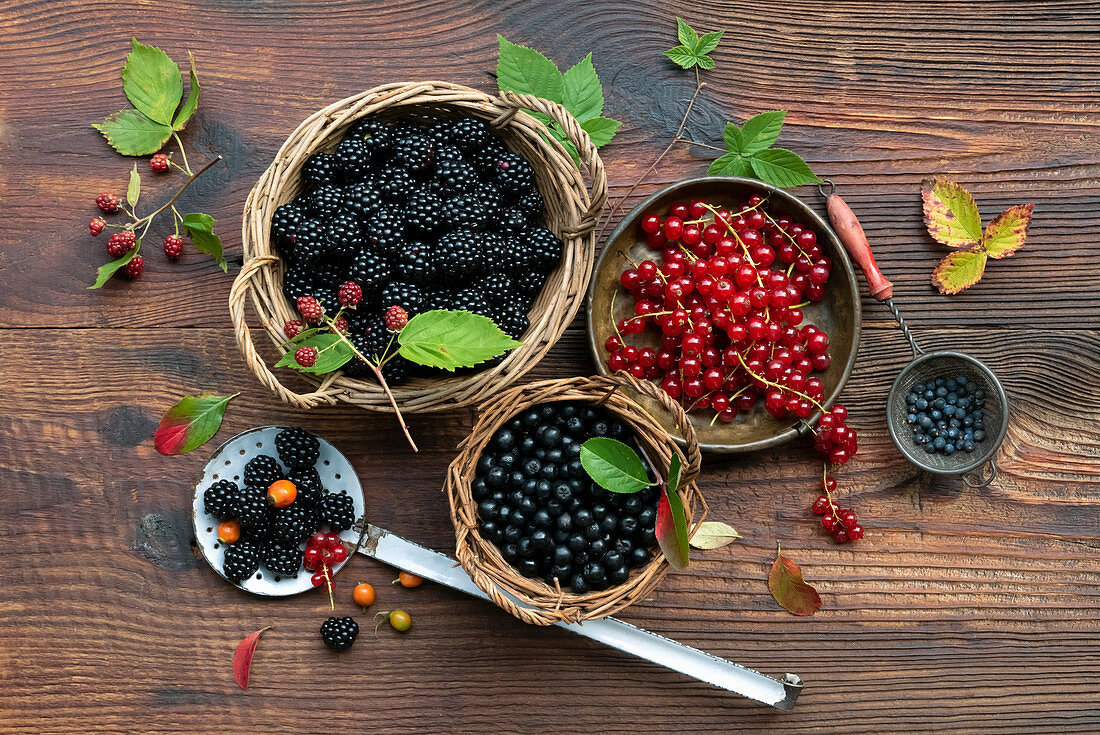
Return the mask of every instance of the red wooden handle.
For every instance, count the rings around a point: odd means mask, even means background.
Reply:
[[[857,263],[865,276],[871,296],[880,301],[892,297],[892,283],[886,279],[878,267],[863,229],[850,207],[835,193],[829,195],[826,200],[828,215],[840,240],[849,254]]]

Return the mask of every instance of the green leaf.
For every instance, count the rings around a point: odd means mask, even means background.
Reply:
[[[500,90],[533,95],[561,103],[564,96],[563,76],[554,63],[536,50],[509,42],[503,36],[498,34],[499,52],[497,71],[497,81]]]
[[[1024,243],[1032,216],[1033,202],[1026,205],[1017,205],[1006,210],[996,217],[986,228],[982,243],[989,256],[996,259],[1007,257],[1015,253]]]
[[[982,251],[958,250],[947,255],[934,270],[932,280],[941,293],[949,295],[955,294],[977,283],[983,275],[987,259],[987,253]]]
[[[325,374],[338,369],[351,360],[355,355],[353,350],[343,338],[330,332],[316,334],[300,341],[295,341],[290,350],[284,354],[276,364],[276,367],[291,367],[304,373],[317,374]],[[296,350],[306,346],[315,348],[319,354],[313,366],[303,366],[298,363],[295,357]]]
[[[141,239],[137,238],[135,242],[135,246],[133,250],[117,259],[99,267],[96,281],[93,285],[87,288],[90,290],[102,288],[111,277],[138,255],[141,243]]]
[[[184,215],[181,224],[187,234],[196,248],[212,257],[223,271],[227,273],[227,263],[224,257],[222,244],[219,236],[213,233],[214,217],[204,213],[189,213]]]
[[[728,153],[721,156],[710,164],[708,174],[714,176],[728,176],[751,177],[753,174],[747,160],[736,153]]]
[[[692,547],[705,550],[716,549],[727,545],[742,537],[737,531],[727,524],[720,522],[704,522],[699,526],[689,542]]]
[[[696,57],[696,62],[701,69],[708,70],[714,68],[715,64],[712,58],[708,56],[703,55]]]
[[[792,614],[802,616],[810,616],[820,609],[822,602],[819,594],[813,587],[804,582],[801,571],[796,564],[782,556],[777,546],[777,556],[772,566],[768,579],[769,590],[779,605]]]
[[[213,437],[219,429],[229,401],[240,394],[236,393],[225,397],[208,394],[185,397],[167,411],[154,435],[154,446],[157,451],[166,455],[176,455],[192,451]]]
[[[567,134],[561,126],[547,115],[543,113],[535,111],[527,111],[546,126],[551,137],[560,142],[573,159],[575,163],[579,165],[580,160],[579,153],[576,147],[569,138]]]
[[[737,151],[746,156],[751,156],[772,146],[778,139],[787,110],[778,110],[758,114],[745,122],[740,131],[740,143]]]
[[[594,437],[584,442],[581,447],[579,458],[584,469],[594,482],[611,492],[628,494],[637,492],[652,485],[644,465],[637,452],[627,444],[614,439],[603,437]]]
[[[731,122],[727,122],[723,131],[723,137],[728,150],[732,153],[741,153],[743,146],[743,139],[741,129],[735,124]]]
[[[122,71],[123,89],[131,104],[150,119],[166,126],[170,125],[182,97],[182,78],[178,66],[159,48],[140,44],[135,37],[132,41],[132,50]]]
[[[112,147],[122,155],[135,156],[142,156],[156,153],[170,137],[172,132],[170,127],[151,120],[139,111],[132,109],[126,109],[109,116],[101,124],[93,124],[92,127],[102,133]]]
[[[684,21],[679,17],[677,17],[677,33],[680,43],[694,50],[696,44],[699,39],[697,32],[693,29]]]
[[[137,164],[135,163],[130,175],[127,190],[127,201],[131,209],[135,208],[139,200],[141,184],[140,179],[140,175],[137,170]]]
[[[173,129],[177,131],[183,130],[186,124],[196,110],[200,99],[201,92],[195,69],[195,64],[193,54],[189,51],[188,53],[190,61],[190,83],[188,95],[183,105],[177,112],[173,120],[172,125]]]
[[[820,179],[814,174],[803,159],[791,151],[780,148],[772,148],[759,152],[748,159],[749,163],[757,177],[766,182],[781,188],[788,188],[811,183],[820,183]]]
[[[402,356],[418,364],[452,371],[460,367],[471,367],[521,345],[509,337],[489,318],[464,311],[434,310],[415,315],[398,334],[399,351]]]
[[[594,146],[599,148],[608,143],[612,138],[622,123],[608,118],[600,117],[581,122],[581,127],[587,132]]]
[[[702,56],[710,53],[717,47],[725,31],[715,31],[704,34],[699,40],[693,49],[696,55]]]
[[[947,246],[969,248],[981,242],[983,233],[978,208],[971,194],[957,183],[937,178],[927,178],[922,181],[922,200],[925,223],[929,233],[934,239]]]
[[[690,48],[680,45],[663,52],[665,56],[684,69],[688,69],[696,65],[699,59],[695,55]]]
[[[682,463],[678,454],[673,454],[669,469],[668,479],[660,496],[655,529],[658,542],[664,556],[674,568],[681,569],[688,566],[689,560],[686,513],[678,492]]]
[[[602,87],[592,61],[592,55],[590,52],[584,59],[563,73],[563,106],[581,123],[599,116],[604,106],[604,97]]]

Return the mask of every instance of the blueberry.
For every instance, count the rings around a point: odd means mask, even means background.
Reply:
[[[522,531],[518,526],[510,525],[503,530],[503,537],[506,542],[515,543],[522,537]]]
[[[549,534],[544,530],[540,529],[534,531],[530,536],[530,543],[533,548],[539,550],[549,548],[551,544],[551,539]]]
[[[570,478],[577,479],[583,479],[586,475],[583,465],[579,459],[573,459],[567,463],[567,474]]]
[[[537,478],[540,474],[542,466],[542,462],[536,458],[531,457],[522,462],[522,470],[528,477]]]
[[[631,554],[634,549],[634,545],[631,539],[627,537],[620,537],[614,541],[612,545],[612,550],[617,551],[627,557]]]
[[[918,397],[916,393],[909,393],[906,397],[906,401],[908,405],[913,405],[917,402]]]
[[[923,398],[929,401],[935,399],[935,393],[934,389],[926,389],[922,394]]]
[[[548,449],[560,446],[561,441],[561,430],[554,426],[547,426],[542,428],[538,438],[541,444]],[[547,457],[549,460],[549,452]]]
[[[919,394],[923,392],[926,387],[922,382],[917,384],[912,387],[912,392]]]
[[[599,420],[601,421],[596,421],[591,424],[590,431],[593,436],[606,436],[610,433],[610,428],[606,421]]]
[[[948,391],[954,391],[958,388],[958,384],[956,379],[947,379],[945,386]]]
[[[583,574],[586,581],[594,584],[604,581],[606,576],[606,571],[602,565],[597,562],[590,562],[585,565]]]
[[[531,517],[531,520],[534,525],[541,528],[550,528],[554,523],[553,518],[545,508],[538,508]]]
[[[493,441],[500,450],[506,452],[510,451],[516,447],[516,438],[514,433],[508,429],[501,429],[496,434]]]
[[[508,516],[508,522],[514,525],[522,525],[526,522],[526,517],[523,512],[518,509],[512,509]]]
[[[560,584],[564,585],[572,574],[572,564],[568,561],[564,564],[556,564],[552,566],[545,579],[548,585],[554,586],[556,578]]]
[[[642,510],[643,506],[641,498],[636,493],[627,496],[621,507],[624,513],[635,514]]]
[[[581,533],[577,533],[569,537],[567,544],[568,548],[575,553],[578,553],[587,548],[588,542],[586,538]]]
[[[522,472],[518,470],[514,470],[509,474],[507,483],[509,487],[521,492],[528,480],[526,475]]]
[[[955,452],[955,445],[951,443],[947,443],[943,449],[943,453],[949,456]]]
[[[485,479],[477,476],[471,484],[471,490],[474,498],[480,500],[488,498],[492,493]]]
[[[555,565],[570,565],[572,561],[572,551],[567,547],[563,545],[556,545],[553,549],[552,556],[552,560]]]
[[[619,529],[623,534],[632,535],[637,532],[637,531],[640,526],[637,517],[628,515],[623,517],[619,521]]]
[[[944,398],[936,398],[933,402],[934,409],[942,409],[946,406],[946,402]]]
[[[946,439],[943,437],[938,437],[934,440],[933,445],[934,449],[941,450],[946,446]]]
[[[917,423],[917,419],[916,414],[912,413],[908,413],[906,419],[907,423],[911,425],[915,425]]]
[[[583,528],[583,534],[590,542],[603,536],[603,532],[597,523],[593,522]]]
[[[641,542],[647,546],[653,545],[656,541],[655,534],[655,527],[651,525],[643,528],[637,536],[640,542]]]
[[[932,443],[929,443],[924,446],[926,453],[931,454],[935,453],[936,449]]]
[[[538,575],[539,570],[538,563],[532,559],[522,559],[517,566],[519,571],[526,576],[532,577]]]
[[[573,521],[579,527],[583,527],[593,523],[594,519],[593,515],[589,509],[582,509],[574,514]]]
[[[526,435],[520,443],[519,447],[520,451],[526,455],[531,455],[535,450],[537,445],[535,439]]]
[[[566,531],[572,530],[573,526],[573,519],[570,513],[564,512],[557,516],[556,525],[559,530]]]
[[[982,429],[978,429],[974,431],[973,438],[975,442],[982,442],[985,438],[985,433]]]
[[[610,550],[610,546],[608,542],[605,538],[597,538],[590,542],[588,550],[593,557],[601,557]]]
[[[606,533],[612,533],[617,529],[619,521],[618,517],[612,513],[608,513],[603,516],[599,522],[600,528]]]
[[[587,594],[591,589],[588,583],[581,574],[574,574],[570,579],[569,586],[574,594]]]
[[[497,509],[497,504],[491,500],[486,499],[478,503],[478,514],[480,518],[491,518],[495,516]]]
[[[637,516],[638,523],[643,527],[653,525],[656,518],[656,509],[651,506],[640,511]]]
[[[578,416],[573,416],[567,419],[563,427],[564,429],[572,434],[580,435],[584,430],[584,421]]]
[[[517,546],[514,542],[510,542],[501,547],[501,552],[504,559],[510,562],[515,562],[518,557],[518,553]]]
[[[553,486],[553,497],[562,503],[568,503],[574,498],[574,492],[572,487],[568,483],[560,482]]]
[[[486,480],[489,487],[496,489],[505,486],[507,475],[504,469],[496,466],[491,467],[486,475]]]
[[[931,429],[933,426],[933,422],[931,418],[926,416],[921,418],[919,424],[923,429]]]
[[[640,566],[646,564],[650,558],[650,554],[649,550],[641,546],[637,546],[632,550],[630,558],[633,566]]]
[[[915,407],[920,411],[924,411],[928,409],[929,403],[927,399],[921,396],[916,402]]]
[[[956,407],[952,405],[948,405],[943,408],[943,414],[949,417],[954,416],[956,412]]]

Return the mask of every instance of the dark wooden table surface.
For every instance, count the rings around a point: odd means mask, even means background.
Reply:
[[[1100,299],[1100,6],[1094,3],[588,2],[117,2],[0,0],[0,533],[7,555],[0,596],[0,731],[7,733],[142,732],[937,732],[1062,733],[1100,731]],[[160,414],[185,393],[239,391],[218,440],[261,423],[301,424],[335,442],[358,467],[374,522],[441,550],[454,544],[441,487],[445,467],[472,422],[466,411],[413,419],[423,452],[409,455],[389,418],[344,407],[289,412],[258,384],[238,357],[226,305],[231,279],[193,252],[174,267],[153,251],[141,281],[85,291],[104,250],[85,230],[97,192],[121,189],[129,168],[88,125],[124,105],[118,73],[131,33],[180,59],[193,49],[203,82],[204,102],[184,137],[196,159],[222,153],[226,161],[186,193],[185,206],[212,212],[226,236],[233,273],[240,265],[239,217],[247,193],[297,121],[323,105],[379,83],[439,77],[492,90],[497,31],[570,64],[591,50],[608,92],[607,112],[626,123],[604,155],[615,198],[639,176],[674,131],[693,81],[663,60],[677,13],[703,29],[727,28],[690,134],[717,142],[722,122],[781,107],[790,110],[781,141],[838,184],[865,226],[908,317],[929,347],[962,347],[991,364],[1006,384],[1014,410],[996,484],[978,491],[915,471],[888,438],[882,408],[887,388],[909,353],[881,305],[864,300],[864,341],[845,399],[861,437],[860,455],[842,471],[843,492],[869,529],[864,541],[841,549],[820,535],[808,510],[819,465],[806,445],[707,464],[703,485],[713,513],[745,534],[738,544],[702,555],[622,618],[768,673],[796,672],[808,683],[795,711],[778,713],[561,632],[527,627],[487,604],[429,584],[412,591],[390,589],[391,570],[360,559],[341,577],[340,612],[351,613],[347,582],[369,580],[380,590],[378,608],[404,607],[416,618],[411,634],[365,634],[350,654],[335,658],[320,646],[316,626],[329,613],[321,593],[277,601],[251,597],[222,582],[193,552],[188,509],[195,480],[216,442],[182,458],[157,455],[149,438]],[[952,299],[934,292],[928,277],[944,250],[927,237],[920,222],[919,181],[932,172],[949,173],[973,190],[986,218],[1015,203],[1036,202],[1030,241],[1017,256],[992,264],[981,284]],[[776,608],[764,581],[778,539],[822,593],[824,608],[813,619],[795,618]],[[579,319],[532,376],[591,373]],[[260,646],[247,693],[233,683],[229,658],[245,633],[274,624]],[[637,194],[706,170],[706,159],[679,147]]]

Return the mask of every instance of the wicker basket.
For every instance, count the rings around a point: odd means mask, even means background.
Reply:
[[[551,274],[529,314],[530,327],[521,338],[523,346],[510,352],[501,363],[476,373],[456,377],[413,380],[392,390],[403,411],[426,412],[477,403],[496,393],[531,369],[558,339],[582,305],[593,265],[595,246],[594,228],[606,201],[607,185],[602,163],[588,135],[562,106],[536,97],[504,93],[500,98],[463,86],[440,82],[383,85],[335,103],[311,115],[292,133],[251,192],[245,204],[242,235],[245,263],[231,290],[229,305],[239,349],[255,375],[286,403],[307,408],[340,400],[372,410],[391,411],[388,399],[376,382],[351,379],[338,372],[316,378],[300,375],[317,386],[312,392],[298,393],[283,385],[257,351],[245,319],[245,301],[249,298],[270,341],[285,351],[286,341],[281,325],[298,315],[282,291],[283,264],[272,249],[269,235],[272,212],[298,194],[301,168],[310,154],[331,149],[354,121],[364,116],[435,118],[462,113],[485,119],[499,132],[505,143],[531,163],[547,208],[547,226],[565,242],[562,262]],[[545,135],[546,128],[523,109],[541,112],[560,123],[578,149],[589,183],[562,146]]]
[[[695,432],[681,406],[648,381],[642,382],[620,373],[616,376],[550,380],[514,387],[480,407],[481,415],[448,471],[445,485],[456,535],[456,555],[463,568],[495,603],[519,619],[532,624],[547,625],[559,622],[576,623],[608,616],[651,593],[668,572],[669,562],[658,552],[646,567],[634,570],[626,582],[603,591],[577,595],[542,581],[522,575],[504,559],[496,545],[481,537],[478,529],[477,506],[471,488],[478,458],[496,431],[524,408],[548,402],[573,401],[600,405],[633,428],[638,442],[661,473],[666,473],[673,451],[684,460],[680,492],[692,534],[706,516],[706,504],[695,482],[702,458]],[[657,400],[674,415],[685,438],[686,451],[630,396],[635,390]],[[699,519],[693,519],[693,507],[701,507]]]

